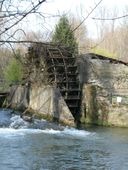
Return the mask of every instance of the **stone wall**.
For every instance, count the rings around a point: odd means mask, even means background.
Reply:
[[[90,123],[105,125],[123,126],[128,127],[128,67],[125,63],[121,62],[118,62],[115,60],[108,59],[104,57],[100,57],[93,54],[88,54],[79,58],[78,63],[80,75],[80,80],[83,85],[83,91],[82,110],[82,114],[83,116],[82,121],[84,121]]]
[[[11,108],[15,108],[22,111],[22,112],[29,111],[34,111],[34,114],[41,114],[46,118],[51,119],[58,122],[61,122],[68,125],[74,125],[74,119],[66,104],[59,91],[59,89],[55,88],[52,86],[46,86],[44,85],[40,86],[34,85],[30,86],[26,85],[27,86],[18,85],[20,86],[12,86],[11,93],[8,99],[8,104]]]

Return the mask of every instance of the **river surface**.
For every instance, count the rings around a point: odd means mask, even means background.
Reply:
[[[30,125],[29,123],[23,121],[18,115],[12,114],[10,110],[0,110],[0,170],[128,170],[128,129],[122,128],[107,128],[99,127],[87,128],[84,130],[79,130],[72,128],[59,126],[43,120],[40,122],[35,120],[35,123]]]

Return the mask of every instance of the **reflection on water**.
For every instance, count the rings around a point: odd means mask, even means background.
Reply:
[[[55,125],[54,129],[54,124],[44,121],[42,125],[43,129],[35,129],[35,125],[26,127],[22,124],[23,126],[16,129],[9,127],[0,127],[0,170],[55,170],[128,170],[128,162],[127,164],[128,156],[128,129],[114,128],[105,128],[99,127],[89,128],[85,130],[78,130],[71,128],[66,127],[62,127]],[[20,119],[12,120],[11,116],[5,116],[9,118],[11,124]]]

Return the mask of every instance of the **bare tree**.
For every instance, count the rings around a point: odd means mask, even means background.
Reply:
[[[96,24],[97,28],[98,36],[97,41],[97,45],[99,41],[100,42],[102,43],[99,43],[98,48],[102,49],[105,53],[105,50],[108,54],[110,56],[114,58],[118,58],[118,52],[117,48],[118,44],[118,39],[117,35],[119,34],[117,30],[117,25],[118,25],[116,20],[115,19],[118,15],[118,10],[119,9],[115,8],[111,10],[108,10],[105,7],[99,8],[99,10],[96,15],[97,15],[96,19],[94,16],[93,18]],[[111,19],[111,20],[109,19],[110,17]]]
[[[23,32],[25,35],[25,30],[22,30],[20,24],[22,24],[28,16],[32,14],[36,14],[41,15],[39,11],[38,12],[39,7],[47,0],[30,0],[32,1],[26,0],[21,0],[23,1],[17,0],[3,0],[1,1],[0,2],[0,34],[1,40],[16,40],[16,36],[17,32]],[[25,5],[27,2],[27,6]],[[1,44],[2,46],[2,43]]]
[[[87,28],[86,28],[85,24],[83,24],[79,27],[78,28],[74,33],[74,35],[78,44],[79,53],[81,53],[79,54],[85,53],[87,52],[88,44],[87,32]],[[72,16],[69,18],[72,29],[72,30],[76,28],[76,26],[80,24],[81,22],[80,16],[79,19],[77,16],[77,18],[73,16]]]

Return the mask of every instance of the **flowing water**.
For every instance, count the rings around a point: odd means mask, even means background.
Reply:
[[[41,121],[35,120],[33,124],[23,121],[18,115],[12,114],[10,110],[0,110],[0,170],[128,170],[128,129],[120,128],[109,128],[97,127],[89,128],[85,130],[78,130],[73,128],[65,127],[60,126],[43,120]]]

